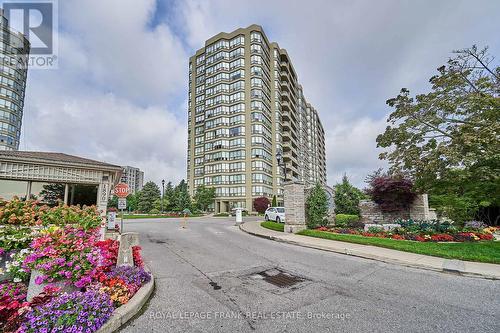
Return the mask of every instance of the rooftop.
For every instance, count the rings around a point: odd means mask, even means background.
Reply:
[[[74,165],[89,166],[121,169],[123,167],[103,162],[67,154],[63,153],[49,152],[27,151],[0,151],[0,159],[5,158],[19,159],[30,160],[34,160],[42,162],[58,162],[70,164]]]

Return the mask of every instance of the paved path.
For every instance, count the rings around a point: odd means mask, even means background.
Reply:
[[[413,267],[438,271],[442,271],[455,272],[464,275],[479,276],[485,278],[496,279],[500,279],[500,265],[495,264],[472,262],[458,260],[454,260],[400,251],[373,246],[331,240],[274,231],[260,226],[261,221],[248,221],[240,226],[241,230],[254,235],[291,244],[350,255]]]
[[[386,332],[412,332],[435,331],[462,332],[500,332],[500,281],[447,274],[401,266],[267,240],[247,234],[235,227],[232,219],[216,218],[193,218],[188,221],[186,229],[181,228],[181,220],[175,219],[125,221],[125,231],[140,231],[144,257],[156,275],[156,290],[142,315],[128,324],[121,332]],[[268,278],[280,272],[296,276],[302,280],[293,286],[281,288],[269,282],[277,278]]]

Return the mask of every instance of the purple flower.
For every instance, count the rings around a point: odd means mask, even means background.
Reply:
[[[76,332],[95,332],[105,323],[112,314],[114,307],[109,295],[93,290],[89,290],[84,292],[65,293],[59,296],[53,298],[46,304],[36,307],[26,314],[25,320],[21,328],[20,332],[61,332],[65,333]]]

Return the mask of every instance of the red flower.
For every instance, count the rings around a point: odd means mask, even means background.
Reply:
[[[406,239],[402,236],[397,234],[395,234],[390,237],[393,239],[398,240],[402,240]]]

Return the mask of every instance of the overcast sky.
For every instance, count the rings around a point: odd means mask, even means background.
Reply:
[[[345,172],[356,185],[363,187],[365,176],[385,163],[378,160],[375,137],[384,130],[390,109],[384,104],[387,99],[396,96],[401,87],[407,87],[414,93],[429,90],[428,80],[455,50],[476,44],[482,47],[489,44],[491,54],[500,55],[500,1],[421,0],[417,1],[344,1],[328,0],[290,1],[238,1],[234,0],[208,1],[100,0],[59,0],[59,70],[30,70],[26,94],[21,145],[21,150],[59,151],[122,165],[136,166],[144,170],[146,180],[159,181],[163,178],[177,182],[186,175],[188,59],[210,37],[222,31],[228,32],[254,23],[263,26],[270,40],[278,42],[290,55],[307,99],[319,112],[326,134],[328,184],[335,184]]]

